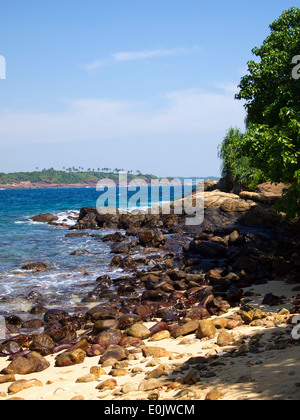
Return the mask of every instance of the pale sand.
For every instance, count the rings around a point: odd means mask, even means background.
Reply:
[[[180,367],[191,357],[199,356],[220,355],[215,361],[220,361],[219,365],[209,368],[216,376],[202,378],[201,372],[191,369],[190,371],[200,375],[201,383],[192,386],[180,385],[177,389],[167,392],[167,388],[163,388],[160,392],[160,399],[172,399],[183,389],[188,389],[196,393],[195,399],[203,399],[211,389],[218,388],[223,392],[225,400],[253,399],[257,400],[266,399],[300,399],[300,346],[292,345],[285,348],[262,352],[257,354],[249,353],[236,357],[225,353],[235,347],[221,348],[216,345],[216,337],[210,340],[202,341],[195,339],[195,333],[183,339],[191,339],[190,343],[185,345],[179,344],[183,338],[174,339],[167,339],[157,342],[150,342],[144,340],[146,345],[165,348],[173,354],[173,361],[166,358],[160,359],[160,363],[165,364],[170,368],[169,374]],[[98,384],[111,377],[109,375],[101,377],[98,382],[94,382],[82,384],[76,383],[77,379],[90,373],[90,368],[98,365],[99,357],[87,358],[83,364],[71,367],[63,368],[54,367],[55,356],[48,356],[47,359],[52,366],[43,372],[24,376],[16,375],[16,379],[37,379],[43,383],[43,387],[38,387],[25,390],[13,395],[7,395],[9,384],[0,385],[0,393],[6,393],[0,400],[4,400],[14,397],[22,398],[28,400],[69,400],[77,396],[81,396],[88,400],[128,400],[147,399],[149,392],[143,392],[137,391],[124,395],[118,391],[123,384],[130,382],[138,388],[139,384],[145,380],[145,374],[152,371],[157,367],[144,367],[151,359],[146,359],[138,352],[139,360],[129,361],[129,370],[137,366],[145,371],[136,375],[129,374],[125,376],[114,378],[119,386],[113,391],[107,391],[101,392],[95,389]],[[255,337],[258,333],[262,335],[260,350],[265,350],[266,345],[282,335],[283,339],[292,341],[291,336],[292,326],[284,324],[276,328],[266,329],[262,327],[241,326],[232,331],[237,338],[244,337]],[[261,306],[262,298],[266,293],[272,292],[280,296],[284,295],[289,299],[297,295],[297,292],[291,292],[295,285],[287,285],[281,282],[271,282],[265,285],[248,289],[263,295],[255,298],[249,305],[259,307],[266,312],[272,312],[276,313],[283,308],[291,309],[291,303],[287,301],[281,306],[273,308]],[[179,376],[183,377],[188,371],[176,372],[170,377],[162,378],[169,382],[174,381]],[[237,383],[236,382],[241,376],[252,377],[255,382]],[[4,358],[0,358],[0,371],[10,363]],[[110,372],[111,368],[107,366],[106,373]],[[154,324],[144,324],[149,327]]]

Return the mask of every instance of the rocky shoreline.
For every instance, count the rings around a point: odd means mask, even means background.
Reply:
[[[67,237],[90,234],[86,230],[94,230],[96,236],[103,229],[114,229],[114,233],[99,238],[110,244],[112,257],[111,267],[125,270],[126,274],[113,279],[108,272],[96,280],[95,289],[82,299],[82,306],[75,307],[72,313],[64,309],[50,309],[37,303],[30,311],[30,320],[13,315],[6,317],[7,340],[0,345],[0,399],[144,399],[149,400],[172,399],[267,399],[274,383],[267,388],[265,382],[271,374],[267,366],[273,359],[284,377],[300,374],[296,356],[299,342],[291,337],[293,317],[300,313],[299,277],[300,255],[300,235],[296,222],[286,224],[282,218],[273,214],[270,204],[279,199],[280,193],[261,191],[254,193],[227,194],[217,189],[216,183],[206,182],[204,195],[205,219],[201,227],[185,226],[185,215],[121,214],[99,214],[93,207],[83,208],[75,225],[71,227]],[[300,397],[299,386],[293,382],[276,398]],[[54,215],[38,215],[36,221],[58,224]],[[24,270],[47,270],[47,266],[35,261]],[[287,357],[295,361],[284,370]],[[263,371],[255,372],[258,365]],[[252,370],[257,376],[248,375]],[[134,251],[141,250],[137,257]]]
[[[56,184],[48,182],[37,182],[33,183],[29,181],[20,181],[22,182],[7,184],[0,184],[0,188],[3,189],[8,190],[13,189],[11,190],[26,189],[57,189],[61,188],[65,189],[70,188],[96,188],[96,184],[93,180],[93,182],[79,183],[70,184],[64,183],[58,183]]]

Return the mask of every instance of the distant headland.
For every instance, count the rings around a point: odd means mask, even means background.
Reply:
[[[87,169],[74,167],[61,170],[56,170],[53,168],[33,171],[34,172],[28,172],[0,173],[0,189],[22,189],[45,188],[74,188],[95,187],[99,181],[106,179],[110,179],[118,183],[119,178],[119,174],[123,169],[116,168],[113,170],[109,168]],[[150,185],[152,180],[157,180],[166,179],[171,181],[175,177],[166,177],[164,178],[158,177],[152,174],[144,174],[140,171],[133,173],[132,169],[127,172],[128,183],[134,180],[143,180]],[[218,180],[220,178],[214,177],[209,177],[209,179],[214,179]],[[182,177],[178,177],[179,179],[183,179]],[[207,177],[202,179],[208,179]]]

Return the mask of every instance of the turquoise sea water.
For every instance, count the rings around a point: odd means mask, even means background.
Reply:
[[[66,238],[69,229],[41,223],[32,222],[29,217],[43,213],[56,213],[63,221],[67,215],[77,216],[80,209],[86,206],[95,206],[100,194],[93,188],[83,188],[81,189],[43,189],[21,190],[0,190],[0,314],[26,311],[33,306],[33,302],[27,298],[30,293],[34,291],[40,294],[47,302],[47,306],[71,306],[80,302],[82,297],[92,290],[97,277],[103,274],[108,270],[111,259],[110,249],[108,245],[93,237],[75,238]],[[40,261],[45,263],[50,267],[47,271],[40,273],[27,272],[21,269],[23,265],[32,261]],[[142,207],[147,205],[149,194],[148,188],[144,187],[141,194],[142,199],[139,203]],[[90,254],[71,256],[72,251],[83,249],[89,250]],[[122,197],[126,195],[120,191],[120,208],[128,208]],[[119,275],[117,270],[110,275]],[[178,193],[171,199],[180,197]],[[110,231],[100,231],[104,235]]]

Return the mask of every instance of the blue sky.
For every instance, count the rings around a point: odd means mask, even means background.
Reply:
[[[274,0],[227,0],[204,1],[198,0],[90,0],[36,1],[14,0],[1,4],[0,27],[0,54],[6,58],[7,80],[0,80],[0,172],[32,170],[36,168],[82,166],[86,168],[118,167],[127,170],[138,170],[163,176],[220,176],[220,162],[217,156],[217,148],[230,126],[239,126],[243,131],[245,114],[242,102],[234,100],[238,83],[247,70],[247,61],[252,58],[251,49],[260,45],[269,33],[269,24],[279,17],[283,10],[298,5],[294,2]]]

